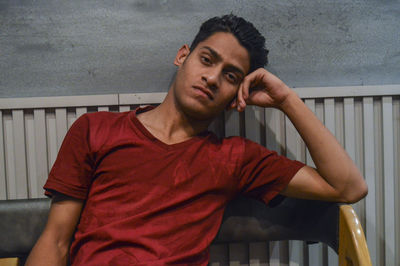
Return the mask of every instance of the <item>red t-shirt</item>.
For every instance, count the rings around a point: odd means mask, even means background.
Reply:
[[[50,196],[53,190],[76,198],[86,200],[70,251],[71,265],[196,265],[208,265],[208,248],[218,231],[226,203],[240,193],[260,199],[267,203],[281,191],[303,164],[278,155],[255,143],[240,137],[220,139],[210,132],[206,132],[181,143],[168,145],[158,140],[139,122],[134,112],[115,113],[107,112],[98,112],[81,116],[68,131],[45,186],[46,195]]]

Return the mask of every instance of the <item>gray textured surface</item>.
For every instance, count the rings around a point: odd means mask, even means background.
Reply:
[[[389,84],[400,84],[400,1],[317,0],[313,1],[237,1],[229,0],[211,1],[156,0],[114,1],[74,0],[32,1],[0,0],[0,97],[16,97],[70,95],[166,91],[175,68],[172,63],[177,49],[183,44],[191,41],[203,20],[212,16],[233,12],[252,21],[267,38],[267,45],[270,50],[270,64],[267,68],[277,74],[292,87],[335,86]]]

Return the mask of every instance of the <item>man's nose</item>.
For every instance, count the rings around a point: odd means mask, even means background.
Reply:
[[[217,68],[210,68],[205,71],[202,77],[202,78],[212,90],[216,89],[219,87],[220,77],[220,70]]]

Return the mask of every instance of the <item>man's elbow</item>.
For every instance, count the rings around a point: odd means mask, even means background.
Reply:
[[[367,196],[368,192],[368,187],[365,181],[363,179],[362,182],[361,182],[355,186],[352,187],[348,192],[343,195],[343,202],[346,203],[352,204],[357,202]]]

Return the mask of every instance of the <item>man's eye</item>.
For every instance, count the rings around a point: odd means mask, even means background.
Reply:
[[[202,56],[201,59],[202,62],[206,64],[211,64],[211,61],[208,57]]]
[[[228,80],[229,81],[233,83],[236,83],[238,81],[238,77],[237,79],[236,75],[233,74],[228,72],[227,74],[226,72],[226,76]]]

